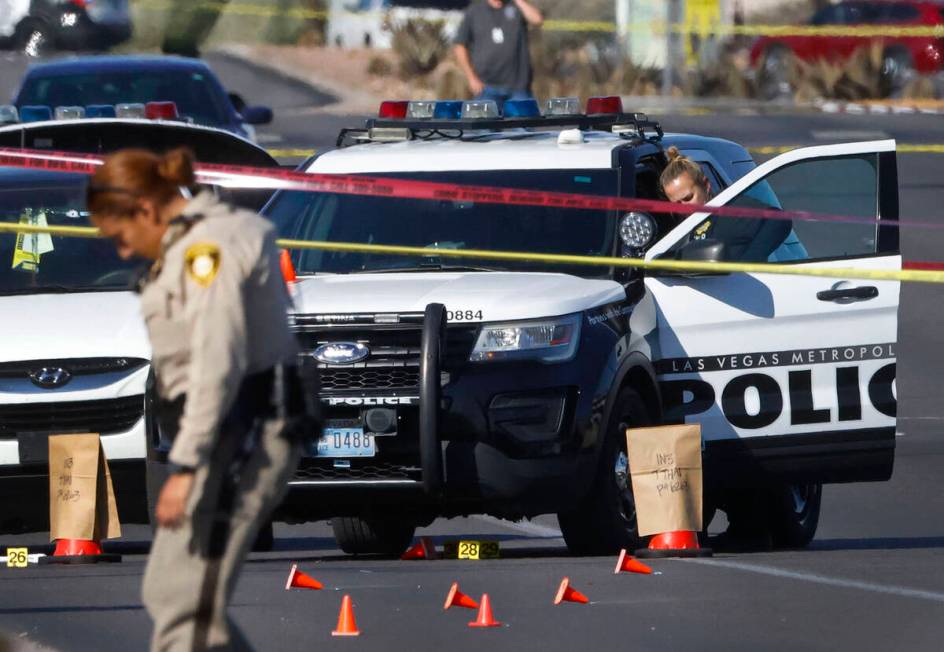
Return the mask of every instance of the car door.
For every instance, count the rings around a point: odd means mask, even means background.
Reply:
[[[669,421],[701,423],[705,442],[783,437],[805,441],[857,441],[879,438],[893,446],[896,408],[895,370],[899,282],[744,273],[686,276],[650,273],[644,282],[656,305],[657,329],[649,337]],[[715,197],[708,205],[768,206],[778,209],[897,221],[897,174],[894,140],[806,148],[786,153],[755,168]],[[785,257],[778,248],[770,257],[795,266],[897,270],[901,267],[896,228],[864,224],[793,220],[791,236],[803,245]],[[675,255],[686,242],[701,236],[706,222],[728,219],[700,212],[685,219],[648,251],[646,259]]]

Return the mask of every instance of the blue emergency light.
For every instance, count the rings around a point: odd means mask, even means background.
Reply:
[[[523,100],[509,100],[504,103],[503,110],[504,117],[509,118],[541,117],[541,112],[538,102],[534,99],[525,99]]]
[[[19,112],[20,121],[24,123],[46,121],[52,120],[53,115],[52,110],[49,106],[35,105],[22,106]]]

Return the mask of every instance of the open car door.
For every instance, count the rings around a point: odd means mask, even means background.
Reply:
[[[744,273],[684,275],[649,273],[644,284],[656,303],[658,326],[651,343],[669,422],[701,422],[705,446],[706,471],[714,483],[755,486],[757,482],[816,483],[889,479],[892,471],[896,420],[895,356],[899,282]],[[748,206],[895,221],[898,217],[897,167],[894,140],[805,148],[786,153],[759,166],[720,193],[708,205]],[[834,221],[735,220],[739,228],[710,228],[728,219],[701,212],[687,218],[651,248],[646,257],[686,257],[686,246],[705,247],[716,243],[695,241],[720,233],[722,260],[770,261],[800,266],[900,270],[897,227]]]

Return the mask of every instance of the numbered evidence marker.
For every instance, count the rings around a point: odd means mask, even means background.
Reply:
[[[471,560],[496,559],[500,557],[499,543],[495,541],[452,540],[444,542],[443,558]]]
[[[7,548],[6,564],[8,568],[27,568],[29,560],[28,549],[24,547],[22,548]]]

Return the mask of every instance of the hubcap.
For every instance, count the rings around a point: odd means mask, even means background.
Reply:
[[[630,473],[627,453],[623,450],[619,450],[615,460],[614,468],[615,482],[618,494],[619,508],[619,512],[621,516],[626,522],[628,527],[635,528],[635,518],[636,516],[634,499],[632,491]],[[629,425],[620,423],[620,432],[624,432]]]
[[[793,503],[794,511],[795,514],[803,514],[806,510],[810,499],[811,487],[808,485],[794,485],[790,487],[790,492]]]

